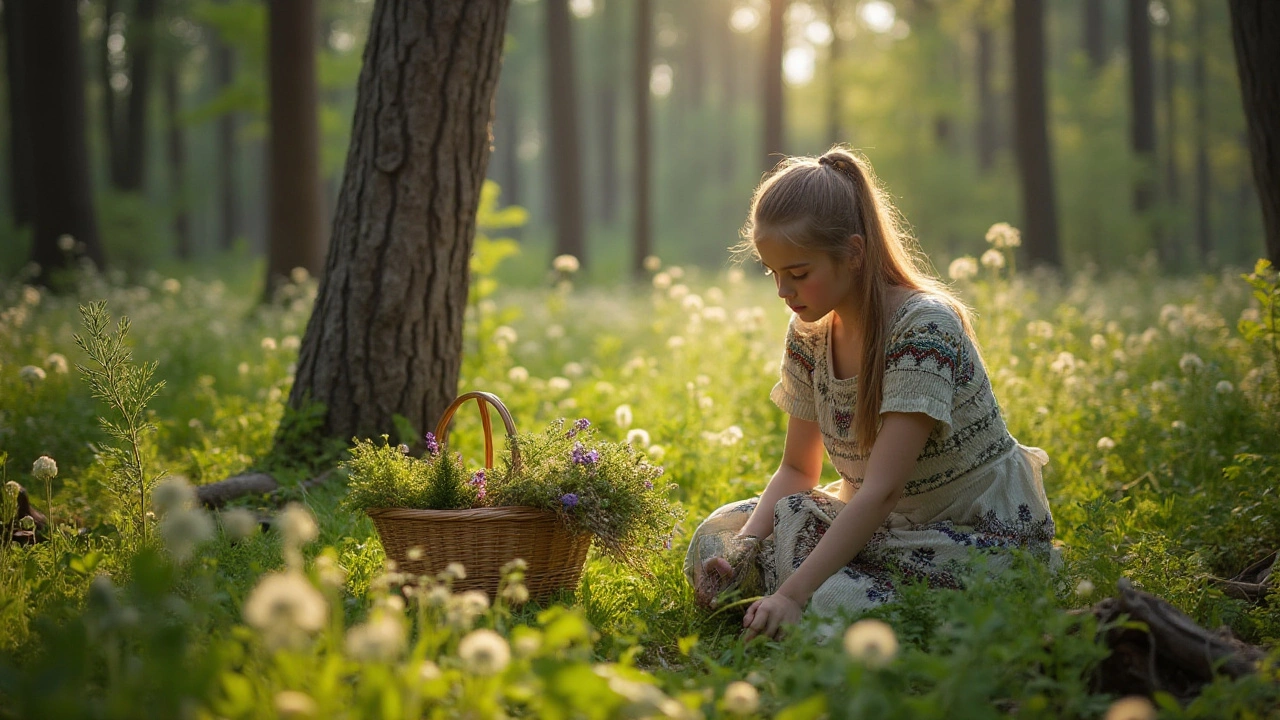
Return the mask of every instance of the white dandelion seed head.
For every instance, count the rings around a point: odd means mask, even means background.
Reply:
[[[632,446],[641,449],[645,449],[650,446],[651,440],[649,433],[645,429],[636,428],[628,431],[626,438],[626,442]]]
[[[322,554],[315,559],[314,566],[320,581],[323,585],[332,588],[341,588],[345,583],[347,571],[334,557],[328,554]]]
[[[309,271],[304,267],[299,266],[292,269],[290,273],[290,280],[295,284],[302,284],[308,281],[311,277]]]
[[[298,691],[289,690],[279,692],[274,696],[273,703],[276,711],[281,718],[292,720],[301,720],[315,717],[319,709],[315,702],[308,694]]]
[[[1146,697],[1140,696],[1129,696],[1120,699],[1111,704],[1104,716],[1104,720],[1155,720],[1157,716],[1156,709]]]
[[[250,370],[250,365],[246,362],[242,362],[238,364],[237,369],[238,374],[243,375],[247,375]]]
[[[421,682],[431,682],[438,679],[442,676],[442,672],[437,664],[429,660],[424,660],[418,667],[418,677]]]
[[[47,481],[57,476],[58,472],[56,461],[52,458],[48,456],[42,455],[34,461],[32,469],[32,475],[38,480]]]
[[[673,279],[678,280],[685,276],[685,272],[682,267],[673,265],[668,269],[668,273],[670,274]]]
[[[682,306],[684,310],[692,312],[698,312],[702,310],[705,304],[702,297],[697,294],[691,293],[684,296],[681,301]]]
[[[1106,338],[1101,334],[1094,333],[1090,339],[1090,345],[1093,350],[1097,352],[1100,352],[1106,348],[1107,344]]]
[[[736,285],[741,283],[745,278],[745,272],[740,268],[735,268],[730,269],[726,274],[726,277],[729,283]]]
[[[390,662],[396,660],[404,651],[406,644],[405,630],[398,616],[387,613],[379,613],[374,619],[354,626],[347,631],[345,639],[345,646],[347,654],[354,659],[365,662]]]
[[[854,623],[845,632],[843,641],[844,649],[854,659],[872,667],[883,667],[893,660],[898,651],[898,641],[892,627],[878,619],[865,619]]]
[[[1199,356],[1194,353],[1185,353],[1180,359],[1178,364],[1181,371],[1185,374],[1190,375],[1203,370],[1205,366],[1204,361]]]
[[[517,657],[530,657],[534,655],[541,649],[542,641],[541,634],[533,629],[525,628],[526,632],[520,632],[513,640],[513,649]]]
[[[1092,594],[1095,590],[1095,586],[1093,582],[1086,578],[1080,580],[1075,587],[1075,595],[1082,597],[1086,597]]]
[[[996,248],[1011,248],[1020,246],[1021,242],[1020,231],[1009,223],[1005,222],[1001,222],[993,225],[988,229],[985,238],[987,242],[992,244]]]
[[[491,676],[502,672],[510,662],[510,648],[507,640],[497,633],[488,629],[479,629],[470,633],[461,640],[458,647],[458,655],[466,671],[474,675]]]
[[[445,568],[440,574],[440,579],[447,582],[466,579],[467,575],[465,567],[462,563],[452,562],[447,564]]]
[[[667,292],[669,298],[673,300],[682,301],[690,292],[689,288],[683,284],[673,284]]]
[[[503,588],[502,595],[508,602],[514,605],[519,605],[527,602],[530,596],[526,585],[520,582],[515,582],[509,584]]]
[[[69,367],[68,362],[64,355],[55,352],[50,354],[45,358],[44,363],[45,368],[56,374],[67,374]]]
[[[656,272],[662,267],[662,261],[657,255],[648,255],[643,260],[643,266],[646,271],[651,272]]]
[[[556,376],[551,378],[547,382],[548,389],[554,392],[559,393],[567,392],[572,387],[572,383],[569,379],[562,376]]]
[[[580,262],[576,256],[569,254],[564,254],[554,257],[552,267],[558,272],[569,274],[577,272],[580,268]]]
[[[19,375],[21,379],[31,385],[35,384],[46,379],[46,373],[42,368],[32,365],[28,365],[20,368]]]
[[[673,281],[671,276],[665,272],[660,272],[655,274],[652,280],[653,287],[658,290],[666,290],[672,286]]]
[[[994,270],[1000,270],[1005,266],[1006,260],[1004,255],[999,249],[994,248],[986,250],[981,256],[980,259],[982,266]]]
[[[1159,321],[1161,325],[1166,325],[1176,319],[1180,319],[1182,315],[1182,311],[1178,306],[1171,304],[1166,304],[1161,307],[1159,315]]]
[[[1222,380],[1217,383],[1214,390],[1219,394],[1231,394],[1234,390],[1234,386],[1229,380]]]
[[[725,302],[725,294],[723,290],[716,286],[712,286],[705,291],[704,295],[707,302],[715,305],[719,305]]]
[[[156,512],[161,515],[194,507],[196,505],[197,499],[195,491],[186,478],[180,475],[170,475],[157,484],[152,494],[152,505]]]
[[[471,590],[451,595],[446,603],[445,610],[446,622],[455,629],[468,629],[474,624],[475,620],[486,612],[489,608],[488,596],[483,592],[476,590]]]
[[[496,345],[504,349],[509,346],[514,345],[518,340],[518,334],[516,330],[505,324],[494,329],[493,340]]]
[[[522,384],[528,381],[530,375],[528,370],[522,366],[513,366],[508,372],[508,379],[514,383],[518,384]]]
[[[753,715],[759,708],[759,693],[755,687],[745,681],[735,681],[726,687],[723,697],[723,703],[726,711],[732,715],[741,716]]]
[[[263,337],[260,343],[262,349],[269,352],[275,351],[278,346],[277,341],[272,337]]]
[[[702,310],[701,315],[702,319],[708,322],[715,323],[722,323],[726,322],[728,318],[727,311],[722,307],[717,305],[707,307]]]
[[[244,540],[255,534],[260,526],[257,517],[250,511],[244,508],[232,508],[219,513],[223,530],[227,537],[234,541]]]
[[[76,242],[74,236],[67,234],[61,234],[57,240],[57,246],[63,253],[70,252],[75,248]]]
[[[1068,374],[1075,370],[1077,364],[1075,356],[1071,353],[1066,351],[1061,351],[1050,365],[1051,370],[1059,374]]]
[[[562,325],[556,324],[551,324],[546,327],[545,333],[547,338],[554,340],[563,338],[565,335],[565,329]]]
[[[720,443],[725,446],[734,446],[744,438],[744,432],[738,425],[731,425],[719,434],[719,439]]]
[[[215,533],[214,523],[206,511],[196,508],[185,508],[166,512],[161,521],[159,528],[160,535],[170,555],[179,563],[184,563],[199,545],[212,539]]]
[[[666,453],[664,446],[656,444],[646,447],[646,454],[654,463],[661,463]]]
[[[300,347],[300,338],[296,335],[286,335],[281,340],[281,348],[288,351],[297,351]]]
[[[685,338],[678,335],[673,335],[667,339],[667,347],[673,350],[677,350],[684,347],[686,344]]]
[[[175,295],[179,293],[181,289],[181,282],[174,278],[166,278],[161,284],[161,288],[164,293],[171,295]]]
[[[698,402],[700,409],[705,410],[709,410],[714,406],[714,402],[713,398],[709,396],[704,395],[698,398]]]
[[[289,503],[277,518],[277,522],[287,548],[297,549],[316,540],[319,535],[319,528],[313,515],[306,507],[297,503]]]
[[[969,256],[962,256],[954,260],[949,264],[948,271],[948,275],[952,280],[961,281],[967,280],[976,276],[978,272],[978,264],[976,260]]]
[[[621,404],[615,408],[614,415],[615,424],[621,429],[625,430],[630,427],[633,421],[633,413],[630,404]]]
[[[299,571],[274,572],[264,576],[246,599],[244,610],[244,618],[247,624],[261,632],[269,647],[275,648],[300,646],[313,634],[323,628],[328,614],[327,600]]]
[[[1117,444],[1115,440],[1108,436],[1103,436],[1096,441],[1096,446],[1099,450],[1106,451],[1113,450]]]
[[[1176,431],[1181,432],[1186,430],[1187,426],[1185,422],[1181,420],[1173,420],[1170,426],[1172,430]]]
[[[579,362],[570,362],[563,365],[562,372],[566,377],[573,378],[581,377],[584,373],[584,368]]]

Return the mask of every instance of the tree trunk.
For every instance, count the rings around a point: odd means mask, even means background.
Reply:
[[[1199,259],[1203,263],[1208,261],[1212,247],[1210,220],[1210,204],[1211,178],[1208,157],[1208,94],[1206,78],[1205,47],[1205,25],[1206,19],[1203,3],[1195,3],[1195,45],[1193,65],[1193,78],[1195,106],[1196,197],[1195,202],[1197,247]]]
[[[992,89],[991,78],[993,66],[993,34],[985,14],[979,15],[976,31],[977,47],[977,56],[976,60],[978,116],[976,132],[976,145],[979,168],[985,175],[994,167],[998,132],[996,113],[996,99]]]
[[[1280,34],[1280,7],[1275,3],[1241,0],[1230,0],[1232,31],[1242,98],[1247,124],[1254,180],[1263,215],[1267,257],[1280,267],[1280,130],[1276,126],[1275,118],[1280,117],[1280,47],[1275,40]]]
[[[769,25],[763,72],[763,113],[764,123],[763,142],[764,170],[771,170],[781,159],[780,154],[785,152],[784,127],[784,95],[782,67],[785,39],[785,15],[789,0],[769,0]]]
[[[236,168],[238,155],[236,138],[237,120],[235,112],[225,112],[216,121],[216,181],[220,203],[218,239],[219,247],[224,251],[232,249],[235,238],[240,229],[240,216],[236,178]],[[222,92],[234,82],[234,60],[231,47],[219,37],[214,43],[213,52],[214,83],[217,90]]]
[[[618,137],[618,90],[622,77],[617,59],[621,34],[618,27],[621,11],[616,2],[606,2],[603,9],[603,54],[601,61],[604,65],[604,79],[600,84],[597,96],[600,127],[600,214],[603,222],[610,225],[617,221],[619,200]]]
[[[583,200],[576,84],[571,19],[566,0],[545,0],[548,59],[548,78],[551,136],[551,163],[553,176],[554,210],[556,226],[556,254],[574,255],[584,267],[587,263],[583,210]]]
[[[1162,83],[1164,122],[1165,187],[1168,208],[1179,208],[1181,198],[1180,183],[1180,175],[1177,156],[1176,67],[1176,60],[1173,46],[1174,38],[1174,29],[1172,11],[1162,33],[1162,61],[1163,66]],[[1163,231],[1173,265],[1178,265],[1181,261],[1182,235],[1179,222],[1166,222]]]
[[[25,36],[18,30],[24,26],[21,17],[25,7],[32,0],[9,0],[2,5],[6,47],[6,64],[9,90],[10,188],[14,227],[25,227],[32,222],[35,200],[32,190],[32,175],[34,170],[32,157],[30,112],[31,104],[28,98],[26,83],[27,76],[23,63]]]
[[[100,79],[102,86],[102,120],[108,179],[113,185],[123,172],[121,166],[122,150],[116,101],[117,91],[113,82],[117,63],[113,61],[113,56],[119,55],[121,51],[112,51],[111,47],[114,27],[113,18],[120,14],[117,0],[104,0],[104,24],[101,38],[99,63]],[[123,28],[120,35],[123,39]]]
[[[1129,83],[1131,106],[1131,148],[1138,162],[1138,176],[1134,179],[1133,208],[1139,219],[1152,232],[1156,228],[1149,215],[1153,205],[1156,173],[1155,99],[1148,0],[1127,0],[1127,32],[1130,58],[1129,67]],[[1156,233],[1150,232],[1149,237],[1166,266],[1171,262],[1168,251]]]
[[[832,36],[828,51],[826,127],[827,146],[831,147],[842,141],[841,122],[842,89],[840,81],[841,45],[840,39],[834,34],[839,18],[840,0],[825,0],[826,20],[832,31]]]
[[[1096,71],[1101,69],[1106,63],[1107,57],[1103,0],[1085,0],[1083,7],[1084,13],[1083,23],[1084,29],[1084,45],[1092,68]]]
[[[181,97],[179,81],[180,58],[175,55],[169,61],[164,78],[164,92],[167,121],[167,141],[166,145],[169,170],[169,195],[174,217],[175,250],[178,257],[185,260],[191,258],[193,251],[185,181],[186,161],[185,140],[181,122]]]
[[[651,165],[652,155],[650,145],[650,81],[652,58],[652,9],[651,0],[636,0],[635,48],[633,72],[634,150],[635,182],[635,204],[632,271],[639,278],[644,272],[643,260],[651,254]]]
[[[158,0],[138,0],[134,13],[130,18],[128,35],[130,64],[129,77],[129,89],[122,134],[117,134],[115,139],[121,143],[119,173],[113,180],[116,188],[129,192],[140,192],[144,189],[147,160],[147,132],[148,108],[156,51],[158,28],[157,20]]]
[[[86,107],[80,38],[80,24],[76,0],[41,0],[22,4],[20,34],[24,38],[22,64],[30,105],[32,162],[32,190],[34,197],[32,260],[40,265],[40,281],[47,284],[51,270],[71,266],[74,255],[59,248],[58,241],[62,235],[70,235],[77,241],[79,250],[100,268],[105,264],[92,198],[86,127]]]
[[[269,98],[268,186],[269,190],[267,296],[298,266],[317,276],[323,266],[324,242],[322,195],[319,160],[318,92],[315,68],[317,15],[315,0],[278,0],[269,5],[268,73]]]
[[[372,12],[349,149],[325,271],[303,341],[289,404],[295,410],[314,400],[326,405],[322,434],[333,438],[370,437],[395,432],[394,415],[402,415],[417,429],[432,427],[456,394],[476,216],[489,153],[489,134],[510,0],[377,0]]]
[[[1029,262],[1057,267],[1061,265],[1056,214],[1056,202],[1047,124],[1045,92],[1045,57],[1043,0],[1020,0],[1014,4],[1013,23],[1016,143],[1022,190],[1025,242],[1023,246]]]
[[[495,111],[494,149],[498,156],[497,174],[499,179],[504,204],[520,204],[519,123],[519,89],[504,79],[498,90],[498,99]]]

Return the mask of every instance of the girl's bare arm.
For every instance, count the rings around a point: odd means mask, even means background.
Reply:
[[[782,461],[770,480],[752,516],[743,527],[739,534],[765,538],[773,533],[774,508],[777,502],[788,495],[808,491],[817,486],[822,468],[824,450],[819,425],[815,422],[789,417]]]

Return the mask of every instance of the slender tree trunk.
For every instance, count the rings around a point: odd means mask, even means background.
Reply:
[[[461,359],[469,261],[474,241],[476,216],[489,153],[490,128],[510,0],[376,0],[372,13],[343,185],[336,210],[333,235],[314,310],[305,333],[289,403],[296,410],[312,400],[325,404],[324,437],[350,438],[394,433],[394,415],[402,415],[417,429],[432,427],[456,394]],[[277,436],[277,450],[288,453],[287,437]]]
[[[1056,214],[1056,204],[1050,147],[1048,137],[1045,93],[1045,57],[1043,0],[1020,0],[1014,4],[1013,25],[1016,134],[1017,151],[1022,189],[1024,224],[1024,248],[1029,262],[1057,267],[1061,265]]]
[[[1096,71],[1101,69],[1106,63],[1107,57],[1104,10],[1103,0],[1085,0],[1083,6],[1084,16],[1083,20],[1085,49],[1089,59],[1091,67]]]
[[[267,296],[299,266],[315,276],[322,270],[324,259],[324,238],[321,183],[319,165],[318,93],[315,69],[317,15],[315,0],[278,0],[270,4],[269,14],[268,69],[270,108],[269,112],[268,175],[269,182]]]
[[[835,145],[843,140],[841,130],[841,101],[843,96],[840,71],[842,49],[840,40],[835,34],[835,29],[839,20],[840,0],[825,0],[827,22],[833,33],[828,50],[826,127],[827,147]]]
[[[516,205],[520,203],[519,123],[519,90],[511,84],[506,83],[504,78],[497,91],[498,99],[495,111],[496,115],[494,137],[494,148],[498,156],[498,172],[504,204]]]
[[[225,112],[216,121],[216,151],[215,170],[219,201],[219,224],[218,237],[219,247],[224,251],[232,249],[235,238],[240,231],[240,212],[236,171],[239,154],[237,146],[237,118],[235,112]],[[215,87],[221,91],[229,87],[234,81],[234,60],[231,47],[219,37],[213,44],[213,63]]]
[[[635,179],[635,204],[632,271],[638,278],[644,273],[643,260],[652,253],[651,226],[651,193],[650,80],[652,60],[652,0],[636,0],[635,49],[633,68],[634,153]]]
[[[24,64],[24,48],[25,38],[19,30],[24,27],[21,15],[31,0],[9,0],[3,3],[3,20],[5,29],[6,63],[8,86],[10,157],[10,188],[14,225],[19,228],[29,225],[33,219],[35,200],[32,190],[33,166],[31,140],[30,102],[26,85],[27,73]]]
[[[128,42],[130,62],[128,95],[122,132],[116,134],[116,140],[122,143],[118,176],[113,179],[116,188],[129,192],[140,192],[144,189],[147,162],[148,112],[155,60],[158,28],[157,17],[159,0],[138,0],[129,23]]]
[[[1165,186],[1168,208],[1177,208],[1181,203],[1180,173],[1177,158],[1176,62],[1173,45],[1174,41],[1174,19],[1171,11],[1169,19],[1163,30],[1162,59],[1163,63],[1162,84],[1164,123]],[[1182,236],[1179,222],[1166,222],[1164,232],[1174,264],[1178,264],[1181,260]]]
[[[566,0],[544,0],[546,11],[546,36],[548,52],[548,78],[551,136],[551,158],[556,226],[556,253],[576,256],[584,267],[588,262],[583,215],[583,196],[576,84],[571,19]]]
[[[769,25],[763,72],[763,115],[764,119],[763,152],[764,169],[770,170],[781,160],[780,154],[785,152],[784,125],[784,95],[782,65],[785,40],[785,15],[789,0],[769,0]]]
[[[1280,35],[1280,6],[1273,2],[1231,0],[1230,5],[1233,40],[1247,125],[1254,180],[1262,211],[1267,257],[1280,267],[1280,132],[1276,125],[1276,118],[1280,116],[1280,45],[1275,41]]]
[[[976,30],[977,42],[977,55],[976,62],[978,115],[976,144],[979,167],[984,174],[989,172],[994,166],[998,132],[996,110],[996,99],[992,89],[991,78],[993,67],[993,34],[985,14],[979,16]]]
[[[602,221],[610,225],[617,221],[619,200],[618,165],[618,87],[623,80],[618,61],[621,36],[618,26],[621,11],[616,2],[606,2],[603,9],[602,28],[604,50],[601,59],[604,66],[604,78],[599,87],[597,97],[600,128],[600,212]]]
[[[33,166],[32,185],[34,200],[32,259],[41,267],[40,282],[48,283],[51,270],[71,266],[73,254],[59,248],[59,237],[70,234],[77,242],[77,249],[101,269],[104,260],[92,199],[86,126],[86,107],[80,38],[80,24],[76,0],[40,0],[22,5],[20,33],[24,40],[22,62],[30,102],[31,142]]]
[[[1212,249],[1210,214],[1211,175],[1208,159],[1208,94],[1206,78],[1205,49],[1205,24],[1206,20],[1203,3],[1195,3],[1195,45],[1193,65],[1193,79],[1195,102],[1196,202],[1195,200],[1197,250],[1201,262],[1207,262]]]
[[[179,81],[180,59],[176,56],[171,58],[164,76],[164,92],[167,121],[167,155],[169,170],[169,194],[174,214],[174,232],[176,240],[176,255],[182,259],[189,259],[193,253],[185,176],[186,170],[186,156],[184,132],[181,123],[181,97]]]
[[[1131,147],[1139,166],[1133,189],[1133,209],[1151,232],[1156,227],[1149,215],[1154,202],[1156,170],[1155,93],[1152,59],[1150,22],[1148,12],[1148,0],[1127,0],[1127,32],[1130,58],[1129,67],[1129,83],[1131,107]],[[1166,266],[1172,261],[1167,248],[1156,233],[1150,232],[1149,237]]]
[[[108,177],[113,185],[122,174],[122,147],[117,110],[117,90],[114,84],[114,77],[116,73],[116,58],[123,58],[122,50],[111,50],[115,25],[114,18],[120,15],[118,0],[104,0],[104,24],[100,47],[100,80],[102,84],[102,103],[104,147],[106,153]],[[118,36],[123,39],[124,35],[122,29]]]

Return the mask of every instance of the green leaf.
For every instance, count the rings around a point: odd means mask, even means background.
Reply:
[[[99,565],[104,558],[104,553],[97,551],[92,551],[79,556],[73,556],[70,560],[69,566],[71,570],[81,575],[86,576],[90,575]]]

